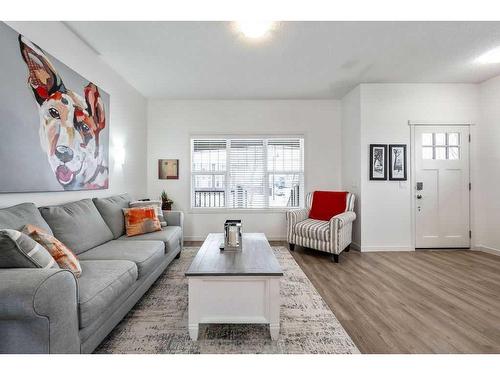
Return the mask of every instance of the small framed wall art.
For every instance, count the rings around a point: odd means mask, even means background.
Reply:
[[[387,180],[387,145],[383,144],[370,144],[370,165],[369,176],[370,180],[381,180]]]
[[[159,159],[158,162],[158,178],[161,179],[179,179],[179,160],[177,159]]]
[[[389,180],[398,181],[407,181],[407,165],[406,144],[390,144],[389,147]]]

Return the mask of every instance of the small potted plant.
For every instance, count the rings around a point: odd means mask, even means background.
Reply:
[[[162,202],[162,210],[171,210],[173,202],[168,196],[165,190],[163,190],[160,197]]]

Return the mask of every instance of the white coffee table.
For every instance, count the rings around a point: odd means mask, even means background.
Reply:
[[[279,336],[280,292],[279,285],[283,272],[264,234],[260,233],[244,233],[242,239],[242,251],[222,251],[218,248],[223,241],[223,233],[211,233],[207,237],[188,270],[185,274],[188,278],[189,288],[189,333],[192,340],[198,340],[199,323],[227,323],[240,324],[244,323],[269,324],[271,337],[275,341]]]

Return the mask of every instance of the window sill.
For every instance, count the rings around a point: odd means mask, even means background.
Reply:
[[[187,211],[187,213],[192,214],[231,214],[235,213],[244,214],[266,214],[285,213],[291,210],[302,209],[299,207],[295,208],[280,208],[258,209],[241,209],[219,208],[192,208]]]

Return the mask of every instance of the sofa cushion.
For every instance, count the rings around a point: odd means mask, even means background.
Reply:
[[[182,239],[182,231],[180,227],[174,226],[168,226],[159,231],[153,232],[135,236],[131,237],[123,236],[118,239],[123,240],[131,241],[142,240],[140,241],[146,240],[163,241],[165,245],[165,253],[177,250],[180,246]]]
[[[75,252],[77,254],[81,253],[91,248],[95,247],[113,239],[113,234],[105,222],[91,199],[84,199],[78,201],[56,206],[41,207],[40,212],[51,228],[54,236]]]
[[[112,304],[116,300],[126,293],[128,293],[136,281],[138,276],[137,267],[134,262],[123,260],[81,260],[82,271],[82,276],[78,279],[79,291],[79,322],[80,328],[84,328],[88,326],[106,311]]]
[[[0,268],[60,268],[48,251],[41,245],[22,232],[11,229],[0,229]],[[162,253],[163,251],[163,243],[162,245]]]
[[[52,235],[45,232],[41,229],[32,225],[26,225],[23,229],[23,233],[27,235],[46,249],[58,265],[60,268],[67,269],[74,273],[75,277],[80,277],[81,273],[81,267],[78,260],[72,251]]]
[[[164,257],[164,244],[160,241],[122,241],[114,240],[82,253],[79,257],[80,260],[128,260],[134,262],[138,269],[138,277],[141,278],[151,273],[161,262]]]
[[[306,219],[295,224],[294,230],[296,234],[302,237],[324,241],[329,242],[330,240],[330,232],[329,221],[325,221],[312,219]]]
[[[43,229],[52,235],[52,231],[47,222],[43,218],[34,203],[23,203],[18,205],[6,208],[0,209],[0,228],[5,229],[13,229],[19,231],[27,224],[31,224]]]
[[[125,225],[124,216],[122,210],[124,208],[128,208],[131,201],[130,195],[126,194],[117,195],[106,198],[94,198],[93,201],[96,207],[113,234],[114,239],[116,239],[124,234],[125,234]]]

